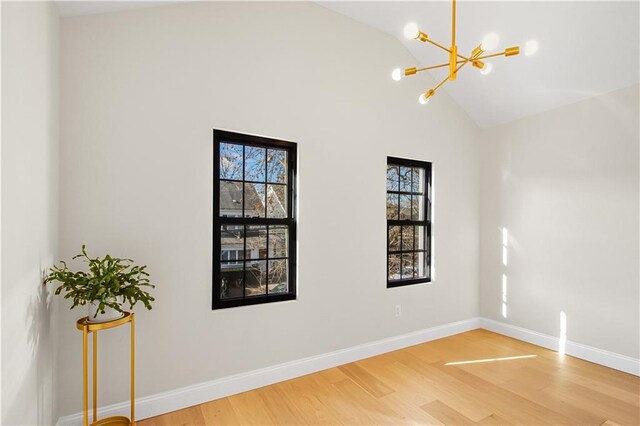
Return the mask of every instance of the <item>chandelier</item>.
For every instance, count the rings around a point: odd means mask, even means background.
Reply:
[[[419,30],[418,26],[414,23],[407,24],[404,29],[404,36],[408,39],[414,39],[423,42],[427,42],[447,52],[449,57],[449,62],[420,68],[414,67],[404,69],[396,68],[392,73],[392,78],[397,81],[401,80],[402,76],[407,76],[414,75],[418,72],[440,68],[449,67],[449,75],[434,87],[419,96],[419,102],[425,105],[441,86],[442,87],[447,81],[455,81],[458,73],[463,67],[469,63],[483,74],[487,74],[491,71],[492,67],[491,63],[484,62],[485,59],[502,56],[508,57],[518,55],[521,49],[518,46],[510,47],[499,53],[489,54],[484,54],[495,49],[499,42],[499,37],[493,33],[487,34],[479,45],[472,50],[470,55],[466,56],[458,53],[458,48],[456,44],[456,0],[452,0],[452,34],[451,47],[448,48],[430,39],[428,35]],[[527,42],[527,55],[530,55],[529,50],[534,51],[537,49],[537,42]]]

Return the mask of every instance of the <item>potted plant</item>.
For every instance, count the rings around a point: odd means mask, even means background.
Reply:
[[[72,299],[73,303],[70,310],[79,305],[88,305],[88,316],[90,322],[105,322],[124,316],[123,306],[127,302],[131,309],[138,302],[142,302],[147,309],[152,309],[151,303],[155,300],[143,287],[155,287],[149,280],[149,275],[146,271],[146,266],[135,265],[133,260],[118,258],[107,255],[103,258],[92,258],[88,256],[85,245],[83,245],[81,254],[76,255],[72,259],[82,258],[88,266],[88,272],[80,271],[71,271],[65,262],[61,261],[59,266],[53,266],[44,281],[45,284],[56,281],[61,283],[55,290],[56,296],[64,291],[64,299]]]

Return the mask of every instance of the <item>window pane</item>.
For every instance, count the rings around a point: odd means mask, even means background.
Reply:
[[[267,257],[273,258],[284,257],[288,257],[288,228],[285,226],[269,226],[269,256]]]
[[[412,253],[408,253],[406,254],[402,254],[402,260],[401,271],[402,279],[406,279],[413,278],[414,271],[413,268],[414,258],[413,260],[414,254]]]
[[[402,226],[402,251],[412,251],[414,248],[414,226]]]
[[[389,165],[387,168],[387,191],[398,191],[399,185],[399,166]]]
[[[388,280],[397,280],[401,278],[400,273],[400,255],[396,254],[388,255]]]
[[[431,274],[430,269],[430,254],[427,252],[422,253],[424,254],[423,259],[424,259],[423,270],[424,277],[430,277]]]
[[[398,219],[398,194],[387,194],[387,219],[391,219],[394,220]]]
[[[411,220],[423,220],[424,216],[424,197],[419,195],[412,195],[412,199]]]
[[[272,218],[287,218],[287,202],[286,193],[287,185],[273,185],[269,184],[267,187],[267,217]]]
[[[247,226],[246,235],[246,259],[262,259],[267,257],[267,237],[266,226]]]
[[[411,168],[409,167],[400,167],[400,191],[403,192],[411,192],[412,187],[411,182]]]
[[[399,213],[400,211],[399,218],[401,220],[407,220],[411,219],[411,196],[409,195],[400,194],[400,208]]]
[[[423,191],[424,171],[423,169],[419,168],[413,168],[412,171],[412,192],[420,193]]]
[[[262,260],[258,261],[254,260],[245,262],[246,268],[246,277],[245,296],[253,296],[267,293],[266,292],[266,267],[267,261]]]
[[[222,143],[220,145],[220,178],[225,179],[242,180],[243,172],[242,168],[243,162],[243,146],[234,144]]]
[[[220,217],[242,217],[243,196],[242,191],[242,183],[238,182],[220,181],[219,197],[220,205]]]
[[[388,251],[400,251],[400,234],[401,226],[390,226],[388,229]]]
[[[269,282],[268,286],[269,288],[268,293],[284,293],[288,292],[288,272],[287,268],[288,260],[283,259],[281,260],[277,260],[269,261]]]
[[[265,182],[266,162],[266,149],[257,147],[245,146],[245,179],[243,180],[250,181]]]
[[[221,262],[221,276],[220,281],[221,299],[236,298],[243,297],[243,264],[225,262]]]
[[[418,253],[414,253],[414,265],[415,277],[418,278],[422,278],[426,277],[425,264],[425,254],[424,252],[420,252]]]
[[[244,227],[235,225],[221,225],[221,260],[231,260],[242,259],[242,252],[244,249]]]
[[[418,250],[424,250],[425,248],[425,227],[421,226],[416,226],[415,229],[415,249]]]
[[[244,196],[245,208],[245,217],[265,217],[265,184],[246,183],[244,184],[245,190]]]
[[[287,183],[287,151],[279,150],[267,149],[267,181],[273,183]]]

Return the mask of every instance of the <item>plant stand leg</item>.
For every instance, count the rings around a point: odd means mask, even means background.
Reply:
[[[87,346],[88,334],[87,329],[85,326],[83,329],[83,422],[84,426],[88,426],[88,374],[87,370],[88,358],[88,350]]]
[[[135,314],[131,313],[131,362],[131,370],[130,374],[131,384],[131,425],[134,426],[135,424]]]
[[[93,390],[93,422],[97,422],[97,378],[98,374],[97,370],[98,354],[98,331],[93,331]]]

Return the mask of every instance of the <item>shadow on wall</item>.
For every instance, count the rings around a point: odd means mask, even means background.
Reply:
[[[37,292],[30,302],[25,320],[28,325],[28,341],[32,357],[35,361],[35,375],[37,390],[36,399],[37,403],[36,412],[38,424],[49,424],[53,419],[53,402],[50,397],[53,395],[54,349],[52,335],[52,300],[53,292],[49,286],[42,285],[47,270],[42,270]]]
[[[18,321],[13,322],[12,326],[24,330],[23,334],[16,334],[13,340],[5,343],[9,350],[2,350],[9,355],[3,360],[8,366],[7,377],[3,377],[4,401],[2,415],[2,424],[52,424],[54,420],[54,405],[52,400],[54,381],[54,341],[51,334],[52,314],[51,292],[44,286],[41,279],[36,285],[34,292],[25,312],[22,324]],[[31,278],[22,283],[33,285],[35,279]],[[34,274],[34,278],[39,276]]]

